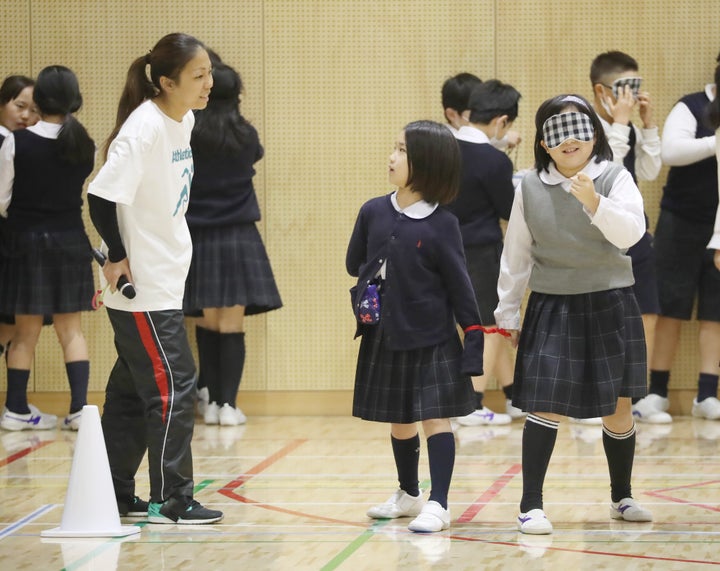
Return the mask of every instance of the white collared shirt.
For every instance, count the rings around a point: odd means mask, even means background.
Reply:
[[[531,255],[533,239],[526,222],[523,209],[522,183],[517,188],[505,237],[505,243],[500,264],[500,274],[497,287],[499,303],[495,311],[497,325],[506,329],[520,329],[520,305],[528,283],[534,262]],[[587,209],[583,209],[593,225],[599,229],[607,240],[620,249],[625,249],[635,244],[642,236],[645,231],[642,197],[628,170],[622,170],[617,176],[607,197],[601,195],[597,210],[593,216]],[[548,185],[559,185],[568,193],[572,181],[560,173],[551,162],[548,172],[542,171],[539,176],[542,182]],[[594,180],[604,172],[609,161],[595,162],[594,158],[580,171]]]
[[[714,227],[714,233],[708,245],[710,249],[720,250],[720,184],[718,188],[719,202],[718,209],[717,209]],[[720,181],[720,127],[716,132],[716,155],[718,159],[718,178]]]
[[[678,102],[671,110],[665,121],[662,137],[662,162],[669,166],[687,166],[715,155],[716,135],[699,138],[696,138],[697,120],[685,103]],[[710,101],[714,101],[713,84],[707,84],[704,91]]]

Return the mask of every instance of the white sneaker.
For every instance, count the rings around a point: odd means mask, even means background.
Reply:
[[[393,519],[403,517],[413,517],[418,515],[421,511],[424,504],[423,494],[421,489],[419,496],[415,497],[408,494],[403,489],[399,489],[384,503],[371,507],[367,512],[368,517],[376,519]]]
[[[506,399],[506,414],[512,418],[513,420],[522,418],[528,415],[523,411],[519,408],[514,406],[511,399]]]
[[[219,407],[216,401],[208,404],[204,414],[204,421],[206,425],[214,425],[219,424]]]
[[[656,394],[650,393],[632,406],[632,414],[636,421],[654,424],[663,424],[672,423],[672,416],[666,412],[669,407],[669,399]]]
[[[38,408],[31,404],[29,404],[30,413],[24,414],[20,414],[12,412],[5,408],[0,419],[0,427],[7,430],[18,431],[29,429],[34,430],[45,430],[57,428],[57,416],[41,412]]]
[[[625,498],[617,502],[612,502],[610,509],[610,517],[617,520],[621,519],[626,521],[641,522],[647,522],[652,521],[652,513],[648,510],[641,507],[633,498]]]
[[[200,416],[204,416],[208,406],[209,402],[209,391],[207,387],[203,387],[197,390],[197,411]]]
[[[408,526],[409,531],[427,533],[438,532],[449,528],[450,524],[450,514],[449,510],[445,509],[436,501],[428,501],[423,507],[420,513]]]
[[[511,424],[512,418],[507,414],[496,413],[484,406],[482,409],[478,409],[466,416],[457,418],[458,423],[464,426],[495,425]]]
[[[712,420],[720,419],[720,401],[715,397],[709,397],[698,403],[696,399],[693,399],[692,416]]]
[[[553,530],[553,526],[542,509],[537,508],[524,513],[520,513],[517,518],[517,525],[520,532],[533,535],[544,535],[551,534]]]
[[[235,426],[247,423],[247,419],[243,412],[238,408],[233,407],[226,402],[219,410],[219,424],[223,426]]]
[[[78,431],[80,426],[82,410],[67,415],[61,425],[61,429],[66,430]]]
[[[583,425],[600,426],[603,422],[601,417],[594,417],[590,418],[569,418],[572,423]]]

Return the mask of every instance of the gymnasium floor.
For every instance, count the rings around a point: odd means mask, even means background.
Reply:
[[[656,521],[650,524],[619,523],[608,518],[609,484],[599,428],[562,424],[546,483],[545,508],[556,529],[552,536],[525,536],[517,533],[514,522],[521,491],[520,454],[522,422],[499,428],[465,427],[457,429],[457,457],[450,499],[453,524],[446,533],[423,535],[406,531],[407,520],[371,521],[364,516],[368,505],[386,500],[396,485],[387,427],[346,417],[254,417],[243,427],[197,426],[194,441],[196,497],[205,504],[225,511],[225,520],[213,526],[170,526],[136,523],[142,531],[126,540],[108,539],[63,540],[40,538],[41,531],[60,526],[76,434],[58,431],[0,433],[0,569],[8,570],[242,570],[337,570],[509,569],[612,570],[701,569],[720,565],[720,456],[720,423],[678,416],[671,426],[639,425],[633,495],[653,510]],[[421,451],[421,478],[428,478],[425,447]],[[145,465],[140,470],[140,494],[147,492]]]

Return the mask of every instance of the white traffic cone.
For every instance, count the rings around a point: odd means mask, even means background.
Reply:
[[[60,527],[40,532],[42,537],[122,537],[141,532],[140,526],[121,526],[98,407],[91,405],[85,405],[83,410],[75,448],[63,513]]]

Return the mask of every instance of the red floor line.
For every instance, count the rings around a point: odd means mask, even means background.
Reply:
[[[645,492],[645,494],[665,500],[680,504],[687,505],[716,512],[720,512],[720,508],[719,507],[688,501],[666,494],[666,492],[671,492],[679,490],[695,488],[720,483],[720,480],[711,480],[709,481],[699,482],[678,486],[671,487]]]
[[[472,521],[473,519],[482,508],[499,494],[502,489],[521,471],[521,464],[514,464],[501,476],[476,500],[461,514],[457,520],[458,523],[467,523]]]
[[[19,451],[3,459],[0,459],[0,467],[5,466],[17,460],[26,456],[32,452],[55,442],[53,439],[48,441],[42,441],[29,447]]]

